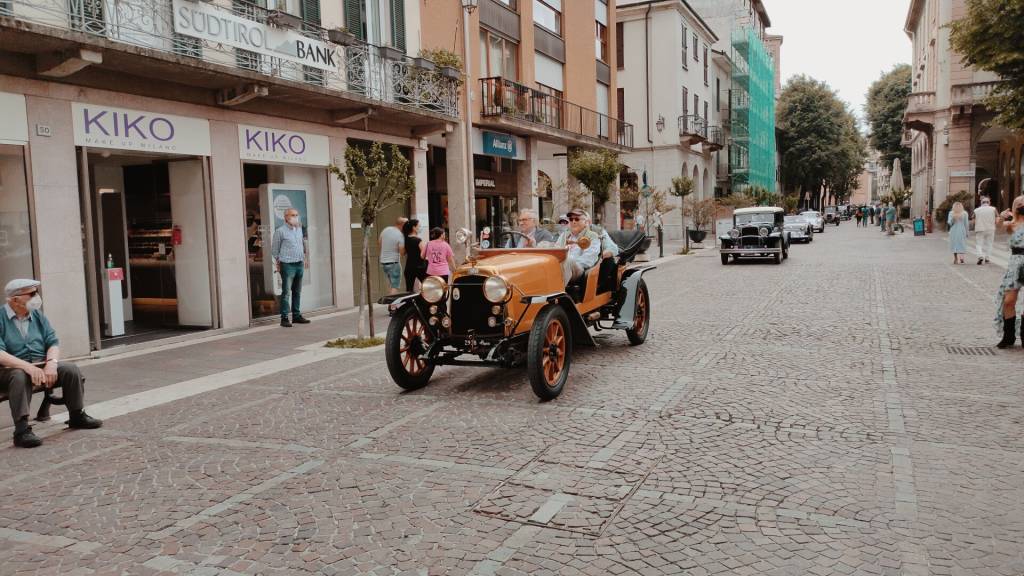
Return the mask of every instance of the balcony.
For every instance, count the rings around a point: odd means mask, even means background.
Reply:
[[[934,120],[934,114],[937,102],[935,92],[930,91],[928,92],[915,92],[910,94],[908,98],[908,104],[904,116],[903,124],[906,128],[910,128],[921,131],[930,131]]]
[[[678,118],[680,141],[682,145],[691,145],[707,141],[708,133],[706,122],[701,116],[693,115],[685,115]]]
[[[701,143],[704,151],[707,152],[711,152],[718,151],[724,148],[724,144],[725,140],[722,128],[719,126],[709,126],[707,129],[707,138]]]
[[[365,110],[383,106],[390,109],[390,120],[422,125],[424,115],[444,121],[459,117],[457,79],[414,65],[414,61],[395,51],[350,39],[337,43],[330,40],[335,34],[290,15],[238,0],[222,5],[218,2],[187,0],[2,0],[0,8],[0,59],[19,60],[11,68],[80,84],[109,87],[113,73],[138,77],[142,82],[118,81],[122,86],[134,85],[140,93],[162,96],[169,94],[210,102],[209,92],[197,94],[196,89],[230,94],[242,87],[258,87],[251,97],[218,104],[231,105],[259,97],[284,113],[300,107],[332,111]],[[213,27],[200,31],[200,18],[217,24],[222,37],[213,38]],[[91,62],[75,62],[67,54],[90,54]],[[182,15],[187,12],[195,19],[188,20]]]
[[[501,77],[481,78],[481,111],[482,123],[490,123],[515,133],[527,136],[544,136],[550,141],[568,146],[594,145],[626,152],[633,150],[633,126],[601,113]]]

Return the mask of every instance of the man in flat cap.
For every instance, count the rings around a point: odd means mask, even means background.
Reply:
[[[68,427],[80,429],[98,429],[103,423],[83,412],[84,398],[83,377],[75,364],[59,361],[60,353],[58,340],[55,332],[41,311],[42,300],[39,294],[40,282],[32,279],[15,279],[5,286],[6,303],[0,317],[0,391],[6,390],[15,427],[14,446],[29,448],[38,446],[42,443],[28,424],[29,410],[33,386],[60,387],[69,412]]]
[[[567,211],[568,229],[556,240],[556,246],[563,247],[568,247],[568,254],[566,259],[563,263],[563,279],[565,284],[580,277],[588,269],[597,264],[601,256],[601,237],[589,228],[590,219],[589,215],[585,210],[578,208]],[[583,237],[588,239],[589,244],[586,248],[580,247],[580,241]]]

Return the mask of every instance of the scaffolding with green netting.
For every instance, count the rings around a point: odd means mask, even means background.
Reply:
[[[732,113],[729,165],[733,191],[741,191],[753,186],[761,186],[775,193],[776,187],[775,100],[773,62],[766,48],[753,29],[735,30],[732,35],[732,49],[733,67],[731,85],[731,103]]]

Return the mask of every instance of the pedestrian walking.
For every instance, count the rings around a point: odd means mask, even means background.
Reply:
[[[856,209],[855,212],[856,227],[861,227],[862,215],[862,211],[861,213],[860,209]]]
[[[282,327],[292,327],[293,323],[308,324],[310,321],[302,316],[300,310],[301,293],[304,270],[308,265],[308,244],[302,229],[298,210],[289,207],[284,214],[285,223],[274,232],[271,253],[282,282],[282,288],[279,307]]]
[[[996,300],[997,312],[995,320],[997,327],[1002,333],[1002,340],[997,344],[997,348],[1008,348],[1013,346],[1016,340],[1017,324],[1016,307],[1019,291],[1024,281],[1024,221],[1024,196],[1019,196],[1014,199],[1011,210],[1002,211],[999,223],[1010,235],[1009,245],[1011,250],[1005,273],[998,291]],[[1024,342],[1024,333],[1021,340]]]
[[[41,310],[42,300],[39,294],[41,283],[33,279],[14,279],[5,286],[6,302],[0,323],[0,383],[9,395],[9,405],[14,426],[13,442],[16,447],[31,448],[41,445],[43,441],[33,433],[28,421],[33,386],[42,386],[49,390],[55,386],[61,388],[64,402],[69,412],[68,427],[78,429],[94,429],[102,426],[102,422],[84,413],[84,380],[76,364],[60,361],[59,341],[54,330]]]
[[[949,230],[949,244],[953,257],[953,264],[964,264],[964,259],[963,255],[967,252],[967,243],[969,220],[968,215],[961,202],[955,202],[947,218],[947,223]]]
[[[412,292],[417,281],[422,282],[426,277],[427,262],[423,258],[421,254],[421,245],[422,241],[419,237],[419,221],[415,219],[410,219],[403,224],[402,230],[404,237],[404,251],[406,258],[404,269],[404,275],[407,292]]]
[[[404,248],[405,238],[402,232],[403,226],[408,219],[404,217],[398,217],[394,226],[388,226],[381,231],[379,242],[380,242],[380,263],[383,269],[388,286],[388,293],[392,295],[398,293],[402,277],[401,258]]]
[[[447,282],[452,271],[457,267],[454,259],[454,255],[452,249],[446,240],[444,230],[438,227],[432,228],[429,235],[430,239],[422,248],[421,255],[427,263],[426,274],[429,276],[437,276],[442,278]]]
[[[878,206],[877,211],[877,219],[880,231],[885,231],[885,215],[887,208],[888,204],[884,203]]]
[[[868,206],[867,209],[868,215],[870,219],[870,224],[873,225],[875,224],[875,207],[873,206]]]
[[[978,256],[977,264],[981,265],[989,262],[992,251],[994,239],[997,214],[996,209],[991,206],[990,199],[986,196],[982,196],[980,201],[981,205],[974,211],[974,224],[976,251]]]

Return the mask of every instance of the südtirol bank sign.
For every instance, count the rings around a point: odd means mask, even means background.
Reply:
[[[237,16],[229,11],[209,3],[186,0],[173,0],[173,16],[175,33],[272,57],[278,58],[325,71],[339,71],[339,57],[335,46],[305,36],[293,30],[279,28]]]

